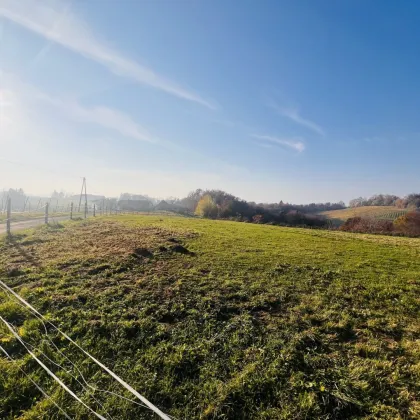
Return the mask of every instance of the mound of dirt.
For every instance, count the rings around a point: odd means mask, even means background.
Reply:
[[[188,249],[181,245],[175,245],[170,248],[170,249],[172,252],[179,253],[187,255],[195,255],[194,252],[189,251]]]
[[[133,256],[138,257],[147,257],[149,258],[153,256],[152,252],[151,252],[146,248],[136,248],[134,251]]]

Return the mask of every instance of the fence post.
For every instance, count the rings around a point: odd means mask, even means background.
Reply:
[[[85,203],[84,217],[86,220],[88,211],[87,203]]]
[[[73,217],[73,202],[71,202],[70,207],[70,218],[72,221]]]
[[[47,202],[45,206],[45,224],[48,224],[48,217],[49,203]]]
[[[6,228],[7,234],[10,235],[11,233],[11,213],[11,199],[10,196],[7,200],[7,211]]]
[[[96,215],[96,204],[94,204],[93,207],[93,217],[97,216]]]

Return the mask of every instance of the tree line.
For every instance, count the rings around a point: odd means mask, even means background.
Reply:
[[[383,194],[378,194],[374,195],[369,198],[360,197],[350,200],[349,207],[354,208],[354,207],[371,206],[394,206],[398,208],[409,208],[416,209],[420,208],[420,194],[412,193],[402,198],[395,195]]]
[[[333,204],[329,203],[324,204],[296,205],[281,202],[269,204],[250,202],[241,199],[233,195],[221,190],[204,190],[198,189],[176,203],[182,208],[187,208],[198,216],[215,219],[224,219],[258,223],[298,226],[325,227],[328,223],[326,219],[314,214],[317,211],[334,208],[344,208],[344,203]]]

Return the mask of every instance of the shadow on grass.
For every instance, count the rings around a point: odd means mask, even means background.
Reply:
[[[19,242],[19,237],[22,237],[22,235],[16,236],[18,235],[12,235],[7,238],[7,242],[13,246],[17,251],[19,253],[23,260],[39,268],[41,266],[40,265],[36,259],[24,249],[22,245],[26,245]]]

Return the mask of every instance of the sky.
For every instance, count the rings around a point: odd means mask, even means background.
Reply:
[[[382,0],[319,0],[213,1],[45,0],[0,0],[0,188],[22,188],[29,194],[50,194],[53,190],[77,193],[85,176],[88,192],[113,196],[123,192],[145,194],[155,197],[180,197],[197,188],[218,188],[250,201],[303,203],[348,200],[377,193],[390,193],[402,196],[420,190],[420,56],[418,49],[420,42],[420,3]]]

